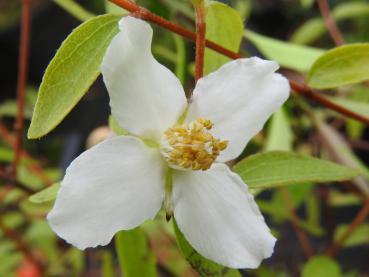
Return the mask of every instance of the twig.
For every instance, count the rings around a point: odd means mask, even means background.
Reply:
[[[369,196],[364,203],[363,207],[356,216],[340,239],[326,250],[326,254],[330,256],[336,256],[343,244],[352,234],[359,226],[359,225],[363,223],[366,218],[369,214]]]
[[[306,234],[301,228],[298,221],[298,217],[296,213],[292,204],[292,201],[290,197],[289,192],[286,187],[281,187],[280,190],[282,196],[287,206],[291,221],[293,227],[300,244],[306,258],[307,258],[311,257],[314,253],[313,249],[308,238]]]
[[[331,37],[337,46],[343,45],[345,42],[343,36],[338,27],[336,22],[331,13],[329,5],[327,1],[328,0],[317,0],[317,3],[319,7],[320,12],[323,18],[325,24],[328,30]]]
[[[22,146],[24,123],[25,94],[27,80],[28,68],[29,47],[30,33],[31,4],[31,0],[22,0],[22,6],[21,29],[19,49],[19,60],[17,92],[17,113],[15,125],[16,136],[15,145],[15,156],[13,165],[14,167],[14,174],[16,177],[18,167],[22,153]]]
[[[41,273],[43,270],[43,266],[41,262],[35,257],[31,250],[31,249],[19,234],[13,230],[10,229],[6,227],[0,219],[0,229],[4,235],[14,242],[18,250],[22,252],[28,260],[36,266],[40,271]]]
[[[176,24],[158,16],[132,2],[128,0],[109,0],[122,8],[131,12],[133,17],[134,16],[153,23],[193,41],[196,41],[196,34],[179,25]],[[296,93],[314,101],[330,109],[361,122],[365,124],[369,125],[369,119],[361,115],[336,104],[324,97],[319,95],[307,86],[306,85],[297,83],[289,79],[290,84],[292,88]],[[205,45],[209,48],[230,58],[235,59],[241,58],[243,57],[239,54],[229,50],[215,43],[205,39]]]
[[[308,86],[297,83],[291,80],[289,80],[292,89],[297,93],[322,105],[328,108],[346,116],[361,122],[367,125],[369,125],[369,118],[368,118],[357,113],[347,109],[344,107],[337,104],[326,98],[315,92],[310,88]]]
[[[53,183],[51,179],[45,174],[43,168],[32,158],[30,154],[23,149],[22,149],[21,153],[22,157],[27,158],[33,161],[32,163],[26,164],[27,168],[31,171],[42,180],[45,185],[50,185]],[[3,138],[4,142],[10,147],[14,150],[15,148],[15,139],[11,133],[8,130],[4,124],[0,121],[0,137]]]
[[[195,77],[196,83],[203,75],[204,64],[205,44],[206,25],[205,20],[205,6],[204,1],[194,1],[193,0],[196,14],[196,47],[195,70]]]
[[[11,170],[7,170],[3,168],[0,168],[0,180],[5,181],[5,182],[26,192],[29,194],[33,194],[37,192],[38,191],[35,191],[18,181],[14,175],[13,175]]]

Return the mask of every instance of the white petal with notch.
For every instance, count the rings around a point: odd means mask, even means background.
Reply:
[[[133,134],[152,139],[159,139],[164,131],[175,123],[183,112],[187,105],[184,91],[180,82],[171,71],[156,61],[151,52],[151,46],[153,31],[150,25],[143,21],[129,16],[121,18],[119,24],[120,32],[114,37],[106,53],[101,67],[104,81],[109,93],[112,113],[122,127]]]
[[[187,240],[197,252],[203,256],[220,264],[233,268],[257,268],[264,258],[271,256],[276,240],[271,234],[252,196],[239,176],[230,171],[225,164],[214,164],[211,169],[203,172],[199,171],[176,171],[173,176],[173,194],[174,216],[180,229]]]
[[[139,225],[148,219],[155,217],[162,204],[165,178],[165,166],[157,149],[149,148],[141,140],[127,135],[126,137],[113,137],[97,145],[83,153],[77,158],[72,163],[68,168],[53,208],[47,217],[49,223],[52,229],[62,238],[80,249],[108,244],[117,231],[130,229]]]

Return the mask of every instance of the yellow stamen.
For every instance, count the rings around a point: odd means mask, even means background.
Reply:
[[[209,169],[218,156],[220,152],[227,148],[228,141],[217,139],[213,137],[209,130],[212,130],[213,124],[209,119],[199,118],[191,123],[176,125],[165,131],[164,136],[164,141],[162,149],[164,156],[170,165],[175,168],[176,167],[195,170],[205,170]]]

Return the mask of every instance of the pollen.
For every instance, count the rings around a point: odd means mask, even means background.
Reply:
[[[171,167],[179,169],[200,170],[205,170],[209,169],[218,156],[221,151],[225,150],[228,144],[228,141],[215,138],[213,136],[209,131],[213,128],[213,124],[209,119],[199,118],[190,123],[176,125],[166,130],[164,134],[162,146],[162,152],[165,158]]]

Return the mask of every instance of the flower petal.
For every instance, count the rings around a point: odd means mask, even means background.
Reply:
[[[277,63],[254,57],[255,58],[242,59],[236,60],[228,63],[215,72],[199,80],[193,94],[193,100],[187,113],[186,122],[190,122],[199,117],[210,119],[215,125],[211,131],[215,137],[224,140],[229,140],[229,144],[226,150],[221,152],[218,161],[227,161],[235,158],[242,152],[249,140],[261,130],[264,124],[271,114],[278,110],[282,104],[286,101],[289,95],[290,88],[287,79],[274,72],[278,69]]]
[[[151,52],[151,44],[153,32],[151,26],[142,20],[127,16],[122,18],[119,24],[120,31],[113,39],[106,53],[101,67],[104,81],[108,90],[110,98],[110,103],[113,116],[117,119],[121,126],[131,133],[148,138],[159,138],[163,132],[165,130],[176,122],[186,107],[187,103],[182,85],[172,72],[155,60]]]
[[[80,249],[108,244],[116,232],[123,229],[130,229],[136,227],[147,219],[153,218],[161,207],[163,196],[165,177],[165,167],[157,150],[146,146],[142,141],[133,137],[127,136],[125,137],[114,137],[103,142],[88,150],[75,159],[68,168],[60,189],[54,206],[47,218],[51,227],[59,236]]]
[[[271,234],[252,196],[247,190],[246,186],[238,176],[230,171],[225,164],[214,164],[210,170],[204,172],[194,171],[176,171],[173,176],[173,194],[174,216],[180,229],[190,244],[203,256],[223,265],[234,268],[257,268],[263,259],[271,256],[276,239]]]

